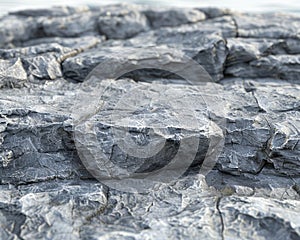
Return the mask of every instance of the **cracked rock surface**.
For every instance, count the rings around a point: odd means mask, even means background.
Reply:
[[[299,16],[279,14],[250,14],[215,8],[191,9],[158,8],[123,4],[97,7],[61,7],[13,12],[0,18],[0,239],[268,239],[300,239],[300,59]],[[184,62],[183,54],[190,57],[210,74],[212,82],[192,86],[178,75],[153,69],[133,71],[117,79],[86,80],[88,75],[99,63],[127,63],[133,65],[147,61],[159,62],[164,65]],[[169,164],[177,153],[182,153],[180,164],[174,166],[174,171],[184,168],[190,155],[194,154],[194,158],[180,177],[167,183],[159,182],[145,193],[139,194],[109,187],[95,178],[95,173],[115,178],[127,176],[128,172],[130,177],[160,169]],[[198,172],[204,166],[212,138],[224,136],[224,145],[210,171],[204,175]],[[122,137],[129,130],[131,147],[137,155],[128,154],[120,146],[128,140]],[[148,144],[164,147],[154,153],[140,150]],[[187,138],[198,144],[180,150]],[[107,159],[119,168],[113,171],[104,163]],[[87,161],[86,156],[97,159],[99,164]],[[116,67],[112,64],[105,67],[112,72]],[[213,128],[212,122],[219,123],[219,128]]]

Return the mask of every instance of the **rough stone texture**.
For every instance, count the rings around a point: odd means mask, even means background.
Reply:
[[[272,14],[241,14],[222,9],[209,8],[185,10],[175,9],[156,9],[149,7],[126,5],[96,7],[59,7],[41,10],[22,10],[0,18],[0,239],[255,239],[300,239],[300,105],[299,18],[295,16]],[[184,139],[191,136],[199,140],[195,159],[184,175],[168,184],[159,183],[147,193],[136,194],[114,190],[97,181],[86,169],[74,140],[83,139],[90,141],[93,133],[79,127],[97,125],[96,140],[88,142],[89,149],[101,147],[113,162],[124,169],[140,172],[145,172],[164,166],[176,151]],[[83,81],[88,73],[98,64],[108,60],[117,64],[128,60],[132,64],[151,59],[162,64],[179,63],[184,61],[182,54],[190,56],[206,69],[215,82],[198,86],[190,86],[176,76],[153,70],[129,73],[125,79],[116,81],[111,79],[95,82]],[[121,127],[129,108],[118,104],[135,87],[145,89],[139,102],[153,98],[152,108],[143,105],[129,117],[135,141],[141,144],[147,143],[147,133],[157,124],[163,130],[159,137],[169,141],[160,153],[149,159],[143,166],[138,165],[141,159],[124,154],[113,143],[112,127]],[[211,140],[208,122],[224,120],[225,145],[213,169],[205,176],[198,173]],[[181,114],[194,111],[196,119],[200,120],[202,128],[184,116],[185,121],[168,120],[176,109]],[[147,120],[143,130],[139,124],[146,114]],[[170,108],[160,108],[161,100],[169,104]],[[74,130],[84,130],[82,135],[74,135]],[[92,112],[85,122],[81,121]],[[113,176],[123,174],[116,171]],[[117,112],[112,109],[120,107]]]
[[[234,18],[238,27],[239,35],[240,37],[269,38],[276,38],[274,39],[283,38],[283,39],[290,38],[299,38],[299,20],[300,20],[299,16],[289,16],[289,15],[269,13],[270,14],[235,14]]]
[[[0,47],[5,47],[11,43],[12,42],[18,42],[26,40],[33,38],[37,35],[37,31],[39,23],[30,17],[25,19],[21,17],[11,16],[5,16],[1,18],[0,23]]]
[[[10,15],[22,16],[29,17],[59,17],[68,16],[74,14],[87,12],[87,11],[91,10],[91,8],[86,6],[77,7],[63,6],[58,6],[48,9],[28,9],[11,12]]]
[[[142,48],[137,48],[133,47],[135,42],[141,43],[139,39],[134,39],[130,45],[125,47],[119,46],[101,46],[82,53],[67,59],[63,62],[62,66],[64,74],[67,78],[71,78],[78,81],[83,81],[89,72],[97,65],[106,61],[119,62],[127,60],[128,56],[131,56],[130,61],[134,62],[137,61],[143,61],[145,55],[157,62],[162,56],[157,53],[153,48],[154,44],[149,44],[148,47]],[[219,80],[223,75],[222,71],[223,69],[222,65],[225,60],[226,56],[225,50],[226,48],[224,40],[218,36],[210,36],[206,37],[202,37],[198,40],[200,41],[199,53],[197,49],[185,48],[185,46],[179,45],[177,49],[175,43],[170,43],[170,46],[166,46],[162,40],[162,43],[155,46],[161,46],[162,51],[166,57],[167,62],[177,62],[178,55],[170,53],[170,49],[181,52],[181,54],[186,53],[190,56],[193,56],[196,61],[201,63],[204,68],[209,72],[214,79]],[[163,39],[167,41],[167,37]],[[155,71],[152,75],[156,75]],[[167,59],[168,55],[170,59]],[[149,72],[150,77],[152,76]],[[183,50],[180,49],[181,46]]]
[[[98,50],[92,49],[90,53],[84,53],[68,59],[63,64],[64,71],[68,77],[70,71],[77,71],[71,76],[75,79],[83,80],[86,75],[86,73],[91,71],[91,66],[93,67],[102,62],[103,60],[111,57],[116,58],[122,58],[126,57],[127,47],[141,47],[135,51],[139,51],[141,56],[147,49],[147,47],[156,46],[165,46],[181,51],[194,59],[201,64],[216,81],[220,80],[223,76],[223,66],[225,63],[227,51],[224,37],[233,37],[236,35],[236,31],[234,23],[231,17],[223,17],[213,20],[209,20],[206,22],[180,26],[175,29],[171,28],[164,28],[143,33],[127,41],[116,42],[112,41],[102,44],[107,46],[104,49],[101,45]],[[118,52],[124,52],[121,56]]]
[[[90,33],[95,31],[96,27],[96,20],[95,16],[91,13],[86,13],[82,14],[75,14],[70,16],[62,17],[58,18],[46,19],[42,21],[42,27],[44,32],[46,36],[69,37],[75,37]]]
[[[8,59],[10,60],[1,59],[0,62],[0,67],[1,65],[0,72],[0,76],[1,82],[0,87],[14,87],[15,85],[20,86],[27,80],[27,75],[23,67],[23,65],[19,57],[14,59]]]
[[[149,29],[148,24],[146,17],[137,11],[119,12],[112,11],[114,12],[107,12],[105,16],[100,16],[98,20],[98,26],[100,33],[102,33],[110,39],[124,39],[132,37],[136,35],[141,32],[145,31]]]
[[[2,59],[0,63],[2,68],[11,73],[6,73],[7,77],[3,82],[12,81],[13,85],[17,80],[19,85],[19,80],[34,79],[54,79],[62,77],[61,67],[61,63],[67,58],[94,46],[104,38],[88,37],[84,37],[79,39],[73,38],[74,39],[48,38],[28,41],[30,42],[25,44],[30,46],[11,49],[0,49],[0,55]],[[13,71],[9,69],[14,69]]]
[[[214,18],[223,16],[228,15],[232,15],[232,11],[229,9],[223,9],[212,7],[206,7],[198,9],[206,14],[207,18]]]
[[[272,56],[262,57],[248,63],[240,63],[236,65],[227,68],[225,72],[226,74],[238,77],[271,77],[293,81],[299,81],[299,70],[298,65],[300,61],[300,55],[294,55],[293,56],[287,55]]]
[[[204,13],[198,10],[190,9],[163,9],[159,8],[155,9],[151,9],[144,11],[144,13],[147,17],[148,18],[150,23],[153,28],[157,28],[169,26],[174,27],[178,27],[178,25],[192,23],[204,20],[206,17]]]

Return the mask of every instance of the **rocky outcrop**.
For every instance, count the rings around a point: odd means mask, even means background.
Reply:
[[[242,14],[223,9],[208,8],[187,10],[124,5],[97,7],[59,7],[41,10],[25,10],[11,13],[0,19],[0,202],[0,239],[116,239],[120,238],[141,239],[300,239],[300,117],[299,54],[298,17],[278,14]],[[204,69],[198,82],[192,69],[185,69],[187,56]],[[89,73],[98,65],[102,66],[94,79]],[[143,193],[132,193],[132,178],[136,189],[143,188]],[[145,179],[152,177],[156,185],[147,186]],[[128,67],[129,72],[120,71],[120,66]],[[149,65],[154,68],[137,69]],[[112,187],[112,178],[117,184]]]

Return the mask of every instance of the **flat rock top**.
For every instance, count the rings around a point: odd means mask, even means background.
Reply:
[[[123,4],[97,7],[57,7],[49,9],[16,11],[0,18],[0,239],[242,239],[300,239],[300,17],[284,14],[254,14],[233,12],[227,9],[207,8],[182,9],[165,7],[159,8]],[[132,193],[132,189],[143,189],[142,193]]]

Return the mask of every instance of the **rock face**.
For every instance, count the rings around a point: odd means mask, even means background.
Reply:
[[[300,239],[300,78],[299,17],[275,14],[241,14],[224,9],[206,8],[189,10],[127,5],[114,5],[99,7],[57,7],[50,9],[16,11],[0,18],[0,234],[0,239],[207,239]],[[180,75],[184,70],[192,76],[191,70],[179,68],[186,62],[186,55],[210,74],[207,80],[202,81],[205,74],[191,83]],[[133,193],[126,188],[132,179],[138,179],[135,188],[147,186],[144,177],[151,177],[157,183],[142,193]],[[122,79],[111,79],[109,72],[115,73],[120,65],[133,71],[118,75]],[[135,68],[147,62],[156,63],[162,68]],[[88,74],[101,63],[103,68],[94,79]],[[162,71],[172,65],[174,72]],[[112,179],[116,180],[117,186],[109,185]]]

